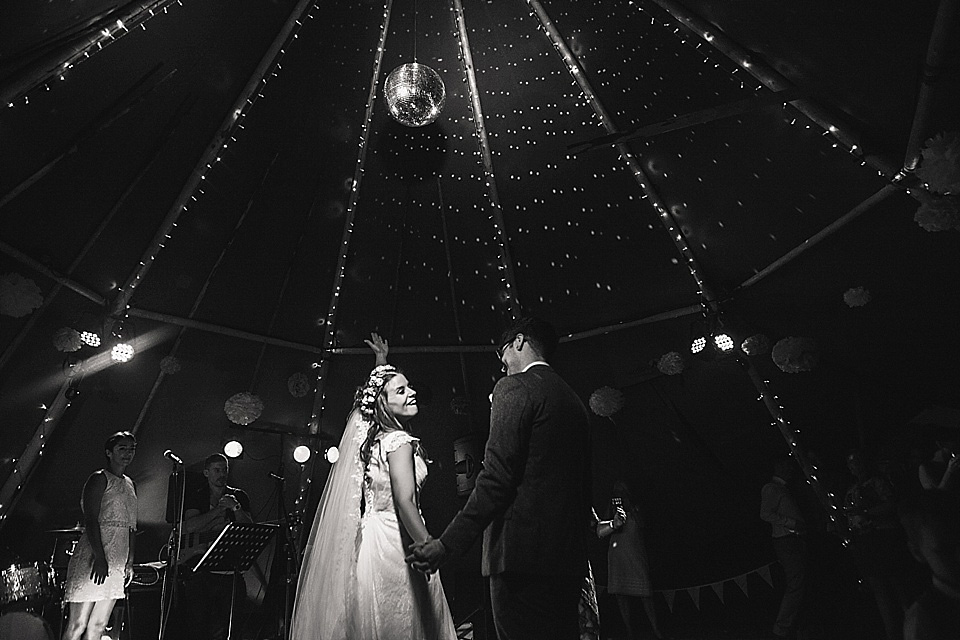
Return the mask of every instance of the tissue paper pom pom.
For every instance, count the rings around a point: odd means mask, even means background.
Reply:
[[[310,381],[307,375],[301,372],[297,372],[289,376],[287,383],[288,390],[291,395],[296,398],[300,398],[304,397],[310,392],[311,386]]]
[[[166,356],[160,360],[160,370],[167,375],[172,375],[178,373],[181,369],[180,361],[175,356]]]
[[[769,353],[771,345],[768,337],[762,334],[755,334],[745,339],[741,345],[741,350],[749,356],[755,356],[762,355]]]
[[[624,398],[621,391],[605,386],[594,391],[589,398],[589,405],[592,411],[597,415],[603,417],[609,417],[616,413],[624,407]]]
[[[661,356],[658,361],[657,367],[660,372],[666,375],[677,375],[683,372],[685,365],[682,355],[678,352],[672,351]]]
[[[263,409],[263,403],[261,399],[254,394],[247,392],[241,392],[233,396],[226,401],[224,407],[225,412],[229,420],[235,424],[244,425],[248,425],[255,421],[261,414]]]
[[[948,196],[929,196],[921,197],[922,203],[915,214],[914,219],[922,228],[928,231],[943,231],[953,229],[960,229],[960,197]]]
[[[17,273],[7,273],[0,277],[0,313],[16,318],[22,317],[31,313],[43,303],[43,296],[40,289],[33,280],[24,277]]]
[[[870,291],[862,287],[849,288],[845,293],[843,297],[846,304],[851,308],[864,306],[871,301],[872,297]]]
[[[793,373],[810,371],[815,367],[819,359],[819,355],[816,343],[813,339],[801,337],[789,337],[780,340],[774,346],[772,352],[772,358],[775,364],[783,371],[787,373]]]
[[[925,145],[921,152],[922,160],[916,171],[917,176],[921,178],[929,187],[932,191],[942,194],[960,194],[960,132],[954,131],[946,133],[941,133],[926,141]]]
[[[62,352],[74,352],[80,349],[83,344],[79,332],[69,327],[62,327],[56,333],[54,337],[54,344],[57,349]]]

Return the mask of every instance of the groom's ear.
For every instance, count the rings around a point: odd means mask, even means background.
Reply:
[[[521,351],[526,341],[526,337],[522,333],[518,333],[514,339],[515,343],[518,338],[520,343],[515,348],[517,352]]]

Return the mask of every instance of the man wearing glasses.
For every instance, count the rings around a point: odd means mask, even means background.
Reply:
[[[504,332],[497,354],[507,375],[498,381],[493,392],[489,434],[484,456],[484,464],[466,504],[440,536],[413,547],[407,561],[421,571],[433,572],[451,556],[463,554],[483,532],[482,574],[489,577],[494,621],[500,640],[579,639],[578,600],[587,568],[587,548],[591,509],[589,420],[585,407],[571,387],[546,363],[559,342],[552,325],[536,318],[522,318]]]

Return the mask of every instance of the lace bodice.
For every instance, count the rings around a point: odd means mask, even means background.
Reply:
[[[415,444],[419,439],[404,431],[392,431],[379,436],[371,447],[371,458],[366,470],[364,481],[364,499],[367,511],[371,511],[395,513],[387,455],[396,450],[404,444]],[[415,476],[418,492],[428,474],[426,462],[418,452],[414,454]]]

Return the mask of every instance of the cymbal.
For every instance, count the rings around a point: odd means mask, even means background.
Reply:
[[[46,533],[61,534],[65,534],[82,535],[84,528],[78,526],[73,528],[61,529],[54,529],[46,530]]]

